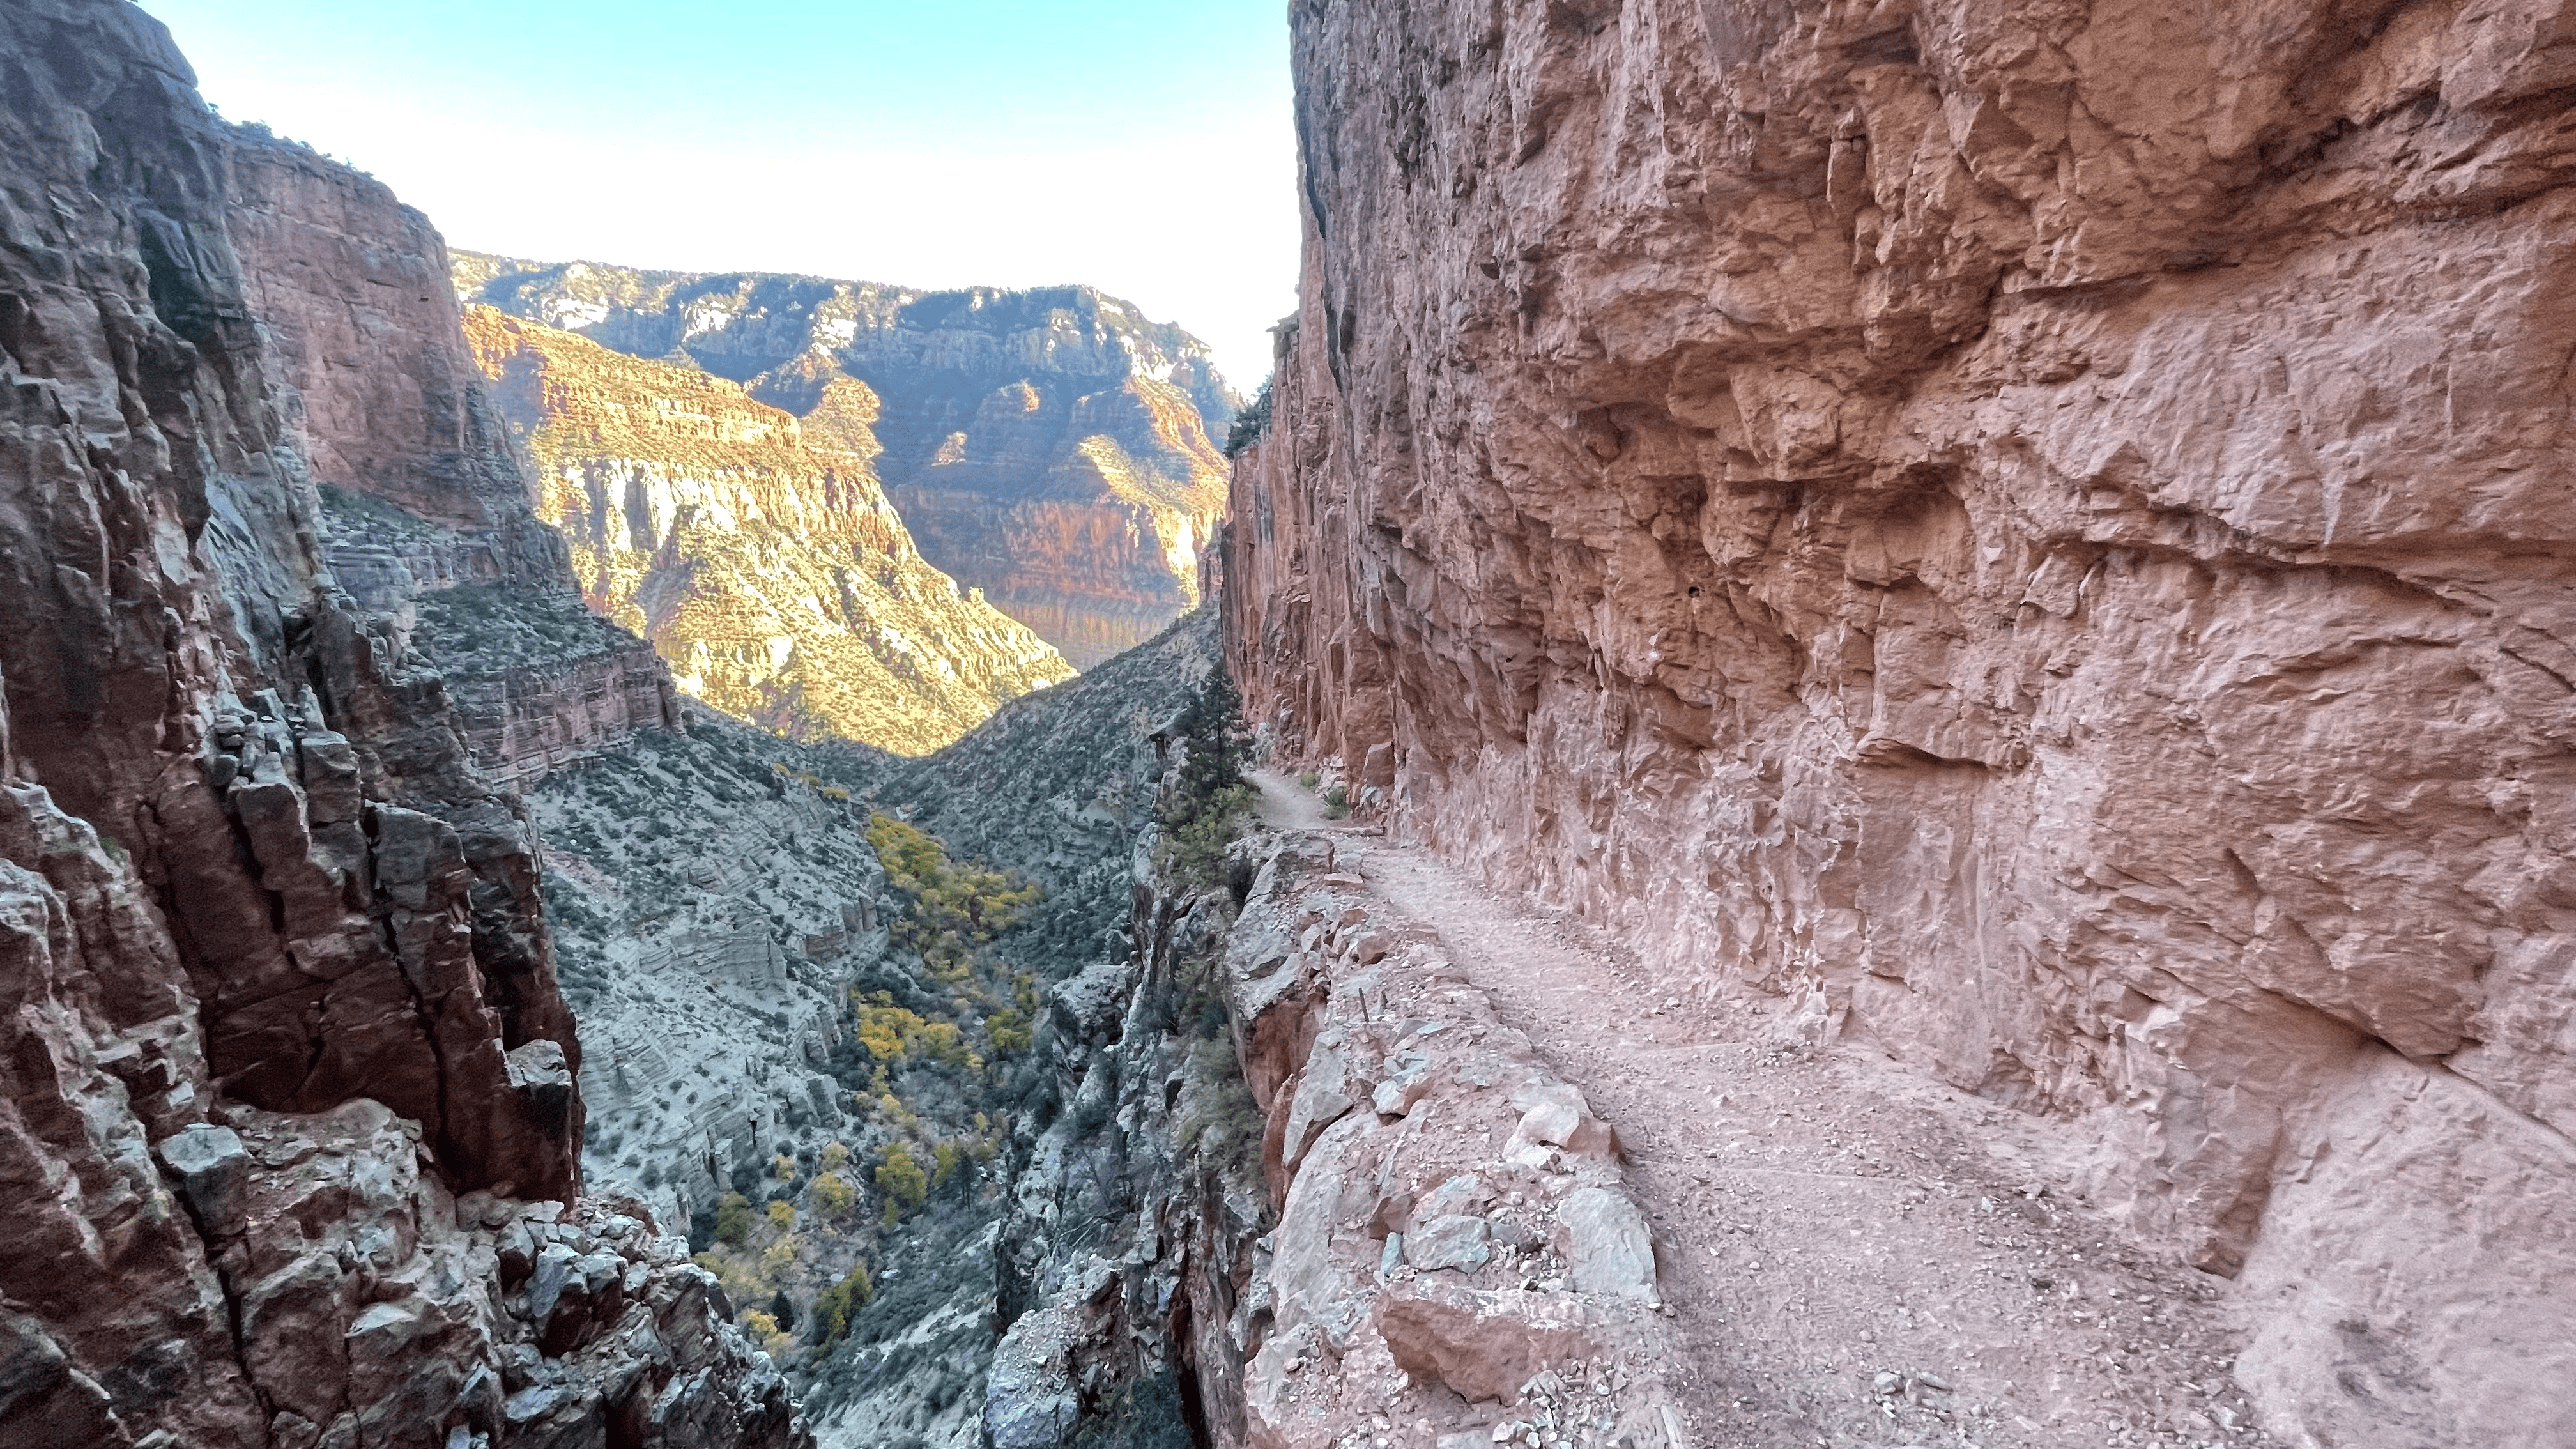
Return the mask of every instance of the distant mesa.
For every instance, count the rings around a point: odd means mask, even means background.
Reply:
[[[1226,514],[1226,463],[1215,443],[1243,402],[1217,373],[1206,345],[1177,326],[1150,322],[1132,305],[1085,287],[935,292],[800,276],[647,271],[583,262],[552,264],[457,251],[453,274],[461,298],[671,369],[738,384],[748,398],[795,415],[818,442],[842,439],[863,410],[874,472],[926,559],[1085,668],[1148,639],[1200,601],[1200,556]]]

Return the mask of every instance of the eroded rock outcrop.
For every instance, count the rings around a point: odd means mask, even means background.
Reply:
[[[1690,1442],[1667,1383],[1678,1344],[1660,1315],[1653,1232],[1626,1188],[1614,1135],[1467,982],[1428,928],[1403,922],[1358,876],[1335,871],[1330,835],[1260,835],[1233,847],[1242,893],[1178,880],[1139,856],[1135,955],[1057,990],[1053,1026],[1080,1075],[1066,1087],[1071,1108],[1035,1146],[1009,1234],[1027,1299],[996,1350],[984,1417],[993,1444],[1038,1449],[1119,1433],[1145,1443],[1157,1421],[1136,1411],[1159,1384],[1205,1445],[1322,1449],[1359,1435],[1478,1449],[1508,1440],[1679,1449]]]
[[[636,1239],[643,1225],[588,1206],[547,1247],[590,1265],[543,1304],[522,1295],[509,1252],[475,1234],[568,1215],[582,1130],[577,1043],[554,977],[524,806],[474,769],[443,679],[406,648],[402,618],[362,607],[330,575],[311,468],[289,420],[306,407],[268,347],[232,230],[232,134],[206,110],[161,26],[116,0],[8,0],[0,15],[0,374],[10,401],[0,432],[0,996],[0,1174],[16,1217],[0,1241],[0,1439],[29,1444],[262,1446],[601,1443],[614,1416],[633,1443],[793,1445],[802,1433],[766,1363],[709,1317],[702,1276]]]
[[[1468,983],[1427,928],[1401,922],[1356,875],[1336,871],[1330,836],[1290,835],[1270,843],[1224,950],[1227,993],[1247,1085],[1265,1120],[1264,1163],[1279,1212],[1238,1315],[1267,1331],[1248,1336],[1243,1391],[1247,1442],[1261,1449],[1331,1445],[1382,1415],[1428,1437],[1489,1445],[1509,1437],[1683,1449],[1689,1442],[1667,1383],[1677,1346],[1660,1317],[1653,1238],[1644,1214],[1626,1192],[1615,1135]]]
[[[954,740],[1009,700],[1073,673],[1047,643],[923,560],[876,479],[878,398],[861,382],[832,379],[802,419],[752,399],[735,383],[681,366],[626,356],[577,335],[476,306],[466,314],[467,334],[504,415],[523,428],[539,474],[539,516],[564,532],[585,598],[601,614],[652,641],[684,690],[726,711],[799,736],[833,735],[916,755]]]
[[[2238,1371],[2278,1432],[2319,1442],[2558,1442],[2553,1385],[2575,1369],[2576,1255],[2568,1246],[2576,898],[2566,370],[2573,326],[2562,6],[2546,3],[1990,6],[1725,0],[1486,6],[1296,7],[1308,262],[1267,439],[1238,469],[1226,558],[1229,647],[1250,704],[1294,757],[1342,767],[1363,805],[1514,888],[1612,925],[1712,1016],[1740,998],[1814,1000],[1818,1026],[2025,1109],[2080,1121],[2098,1149],[2067,1175],[2144,1237],[2238,1283],[2260,1332]]]
[[[503,586],[465,585],[423,593],[414,601],[412,641],[446,676],[465,740],[485,772],[510,785],[529,786],[557,771],[637,742],[642,735],[685,731],[674,681],[648,643],[589,612],[581,596],[566,589],[521,590]]]
[[[886,488],[927,558],[1086,668],[1147,640],[1200,601],[1199,562],[1225,510],[1225,465],[1210,441],[1240,406],[1196,338],[1088,288],[927,293],[872,284],[769,274],[700,275],[458,254],[459,292],[514,316],[579,333],[623,354],[691,363],[809,421],[854,379],[869,389]]]

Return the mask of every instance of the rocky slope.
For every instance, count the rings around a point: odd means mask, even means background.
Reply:
[[[997,1339],[1034,1301],[1055,1213],[1032,1221],[1027,1206],[1053,1200],[1065,1151],[1119,1155],[1108,1121],[1076,1100],[1104,1047],[1099,1031],[1123,1014],[1136,980],[1134,842],[1153,817],[1170,724],[1216,657],[1215,617],[1202,609],[1148,644],[1074,681],[1012,704],[955,746],[869,777],[846,766],[833,771],[945,841],[958,855],[980,857],[1044,888],[1045,896],[993,949],[1013,969],[1029,974],[1034,997],[1033,1036],[989,1106],[1005,1133],[975,1195],[950,1203],[890,1242],[880,1260],[902,1274],[854,1325],[842,1351],[813,1366],[804,1403],[824,1443],[872,1444],[917,1438],[936,1449],[980,1449],[993,1396],[1011,1397],[1016,1379],[992,1377]],[[1099,1444],[1148,1443],[1157,1434],[1182,1434],[1171,1361],[1123,1358],[1060,1428]],[[1201,1070],[1224,1075],[1231,1067],[1203,1061]]]
[[[2256,1337],[2235,1371],[2276,1434],[2303,1443],[2563,1443],[2556,1385],[2576,1369],[2570,1036],[2571,507],[2563,484],[2568,359],[2563,18],[2554,4],[2261,5],[2185,15],[2152,5],[1958,7],[1728,0],[1482,5],[1295,9],[1308,254],[1302,309],[1283,353],[1270,436],[1238,469],[1225,557],[1229,657],[1283,754],[1344,773],[1362,806],[1517,891],[1612,927],[1712,1029],[1796,1002],[1796,1022],[2065,1126],[2057,1182],[2165,1251],[2224,1276]]]
[[[585,1178],[596,1191],[632,1198],[699,1252],[745,1329],[773,1355],[824,1446],[915,1441],[970,1449],[980,1442],[995,1342],[1024,1302],[1015,1187],[1045,1134],[1088,1144],[1100,1126],[1062,1108],[1094,1046],[1074,1023],[1130,959],[1134,837],[1150,818],[1164,763],[1155,742],[1216,656],[1215,617],[1204,610],[1147,648],[1070,683],[1014,702],[961,743],[923,759],[903,760],[833,741],[803,746],[687,703],[684,732],[644,733],[531,786],[527,806],[545,841],[547,912],[581,1039]],[[922,928],[960,886],[1013,917],[960,963]],[[956,867],[947,886],[924,887],[913,865],[898,815],[937,832]],[[528,607],[496,596],[483,627],[526,626]],[[902,1195],[897,1155],[932,1175],[918,1201]],[[1022,880],[1044,889],[1043,900],[1006,904]],[[1019,873],[976,878],[970,856]]]
[[[685,691],[739,716],[803,737],[829,734],[915,755],[956,739],[1006,701],[1072,674],[1054,649],[923,560],[876,480],[878,399],[864,384],[840,378],[821,385],[802,419],[752,399],[738,384],[684,366],[630,357],[573,334],[476,305],[464,319],[475,362],[489,379],[500,413],[522,429],[539,477],[538,517],[563,531],[586,599],[600,613],[652,641]]]
[[[1035,630],[1082,668],[1145,641],[1199,601],[1199,560],[1224,512],[1226,475],[1208,434],[1222,431],[1241,402],[1211,368],[1205,346],[1175,326],[1148,322],[1133,306],[1085,288],[925,293],[886,286],[767,274],[698,275],[577,263],[553,265],[461,252],[455,263],[460,294],[522,319],[577,332],[623,354],[692,366],[745,386],[752,397],[808,418],[860,383],[879,401],[868,421],[882,440],[884,483],[929,560]]]
[[[655,734],[548,778],[529,793],[530,810],[546,841],[548,913],[583,1043],[582,1094],[591,1115],[584,1162],[586,1180],[651,1206],[656,1220],[704,1248],[713,1233],[712,1211],[739,1174],[762,1175],[781,1150],[812,1163],[825,1143],[870,1147],[853,1114],[853,1093],[830,1070],[852,1034],[851,990],[888,972],[893,895],[866,834],[868,812],[846,789],[817,783],[810,758],[790,743],[690,704],[686,731]],[[815,1293],[845,1273],[869,1243],[809,1232]],[[741,1282],[740,1309],[764,1308],[779,1282],[754,1295]]]
[[[1360,876],[1337,871],[1330,833],[1297,832],[1246,839],[1233,852],[1240,889],[1139,863],[1134,955],[1057,997],[1067,1039],[1087,1044],[1070,1111],[1042,1136],[1020,1181],[1012,1241],[1029,1301],[995,1350],[985,1422],[995,1449],[1049,1449],[1064,1443],[1332,1446],[1377,1436],[1429,1449],[1484,1449],[1507,1440],[1680,1449],[1690,1443],[1667,1384],[1679,1345],[1660,1316],[1653,1234],[1625,1188],[1615,1136],[1466,982],[1431,930],[1398,922]]]
[[[265,315],[244,264],[295,231],[236,220],[297,205],[269,155],[213,119],[159,24],[116,0],[6,0],[0,22],[0,365],[9,394],[0,490],[0,948],[7,1003],[0,1071],[0,1171],[16,1216],[0,1252],[0,1423],[12,1444],[249,1446],[550,1444],[787,1445],[806,1441],[777,1375],[734,1330],[715,1283],[619,1204],[578,1198],[579,1054],[540,909],[536,844],[520,801],[475,768],[444,680],[407,648],[402,611],[374,612],[335,583],[315,475],[318,440],[346,424],[384,442],[326,465],[493,537],[444,556],[464,573],[536,567],[501,517],[463,506],[486,496],[456,409],[366,381],[354,397],[296,369],[339,344],[305,317],[322,351],[281,354],[300,302]],[[385,344],[427,394],[438,346]]]

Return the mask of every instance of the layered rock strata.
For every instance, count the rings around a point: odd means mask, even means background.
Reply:
[[[459,704],[476,759],[506,782],[519,783],[632,738],[636,730],[677,728],[671,685],[648,645],[619,629],[574,627],[580,608],[563,536],[536,517],[531,471],[465,342],[445,243],[423,214],[402,204],[384,184],[253,126],[227,133],[228,227],[241,256],[246,297],[261,337],[261,366],[280,402],[284,435],[321,488],[317,537],[334,582],[366,609],[398,615],[416,603],[432,612],[427,643]]]
[[[808,418],[850,379],[881,398],[882,471],[888,491],[930,561],[1029,626],[1084,669],[1145,641],[1199,602],[1199,561],[1225,509],[1224,462],[1210,442],[1241,406],[1196,338],[1089,288],[932,292],[786,275],[652,272],[586,263],[551,265],[460,252],[455,262],[459,292],[517,317],[576,332],[630,356],[675,361],[745,385],[754,398]]]
[[[642,1225],[586,1208],[526,1266],[485,1229],[560,1218],[577,1185],[579,1055],[539,907],[536,846],[519,801],[474,771],[442,679],[408,652],[400,618],[365,610],[330,579],[309,465],[286,421],[302,404],[267,347],[231,229],[230,133],[205,109],[165,31],[133,6],[108,0],[10,0],[0,11],[0,371],[11,402],[0,429],[0,865],[0,1173],[17,1217],[0,1242],[0,1439],[31,1444],[266,1446],[574,1443],[721,1444],[792,1445],[802,1434],[761,1360],[708,1318],[703,1276],[634,1240]]]
[[[245,298],[262,336],[262,365],[284,403],[280,422],[319,484],[388,503],[435,528],[334,527],[326,530],[326,556],[354,594],[379,609],[392,603],[367,585],[398,571],[413,592],[470,582],[562,587],[567,578],[562,540],[532,517],[529,477],[463,340],[446,246],[426,216],[402,204],[383,183],[256,127],[232,127],[227,136],[228,228],[242,260]]]
[[[1296,8],[1307,264],[1266,441],[1238,468],[1225,556],[1230,658],[1286,757],[1343,769],[1362,805],[1511,888],[1611,925],[1712,1021],[1743,1000],[1816,999],[1829,1032],[2076,1129],[2095,1149],[2065,1175],[2144,1239],[2237,1281],[2260,1331],[2237,1371],[2277,1432],[2313,1443],[2556,1442],[2554,1384],[2576,1369],[2576,1255],[2555,1225],[2576,1202],[2570,689],[2576,689],[2565,378],[2571,344],[2562,17],[2554,4],[1981,7],[1719,0],[1486,6]]]
[[[878,399],[860,382],[832,380],[802,419],[753,400],[736,383],[668,363],[631,358],[576,335],[476,306],[466,316],[467,334],[504,415],[523,429],[538,470],[538,515],[564,532],[584,596],[596,611],[653,642],[684,691],[734,714],[798,736],[836,735],[900,753],[920,754],[961,736],[1003,702],[1072,675],[1052,647],[924,561],[876,480]]]
[[[1036,1449],[1064,1442],[1068,1427],[1112,1418],[1121,1390],[1161,1372],[1186,1381],[1180,1400],[1198,1443],[1264,1449],[1345,1444],[1354,1433],[1467,1449],[1513,1440],[1679,1448],[1692,1442],[1667,1384],[1678,1342],[1661,1316],[1652,1231],[1625,1187],[1615,1136],[1468,984],[1428,928],[1403,921],[1355,875],[1336,871],[1328,833],[1259,837],[1235,847],[1250,882],[1237,917],[1228,894],[1140,886],[1136,960],[1058,993],[1063,1028],[1101,1043],[1021,1185],[1021,1212],[1049,1220],[1051,1251],[1022,1266],[1035,1295],[996,1350],[985,1421],[997,1449]],[[1084,1231],[1105,1148],[1131,1185],[1132,1231]],[[1081,1123],[1108,1114],[1118,1125],[1106,1143],[1084,1138]],[[1217,1036],[1204,1035],[1202,1008],[1213,1008]]]
[[[648,643],[590,613],[579,595],[563,591],[467,585],[422,594],[414,606],[416,644],[446,675],[465,739],[478,763],[493,777],[512,786],[528,787],[557,771],[639,742],[642,736],[685,731],[675,683]]]

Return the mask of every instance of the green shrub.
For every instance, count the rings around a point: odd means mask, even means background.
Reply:
[[[844,1337],[855,1314],[874,1297],[874,1288],[867,1266],[863,1261],[855,1265],[841,1281],[816,1298],[807,1313],[808,1333],[814,1343],[827,1347]]]
[[[1249,827],[1257,792],[1244,780],[1239,697],[1230,679],[1221,668],[1208,673],[1177,721],[1177,735],[1185,754],[1175,782],[1158,806],[1158,821],[1164,833],[1158,863],[1186,888],[1210,889],[1223,879],[1226,848]]]
[[[918,1209],[927,1199],[930,1187],[929,1178],[902,1143],[890,1146],[873,1176],[883,1198],[883,1221],[888,1228],[896,1225],[903,1214]]]
[[[1272,416],[1272,384],[1266,380],[1255,398],[1233,420],[1228,432],[1223,451],[1229,459],[1237,457],[1256,443],[1267,433]]]
[[[727,1193],[720,1199],[716,1219],[716,1239],[729,1246],[740,1247],[747,1241],[754,1219],[750,1200],[740,1193]]]
[[[1005,1007],[994,1012],[986,1018],[986,1036],[993,1055],[998,1058],[1017,1055],[1030,1049],[1034,1041],[1034,1029],[1027,1015],[1015,1008]]]
[[[894,887],[906,897],[906,906],[889,931],[893,944],[919,954],[941,980],[958,981],[969,975],[977,952],[1016,925],[1045,897],[1042,889],[972,863],[952,861],[938,840],[890,816],[879,814],[872,816],[866,833]]]
[[[856,1193],[848,1180],[835,1171],[825,1171],[816,1177],[811,1185],[810,1198],[816,1208],[827,1215],[838,1216],[849,1211],[855,1201]]]
[[[1325,815],[1327,819],[1343,819],[1351,815],[1347,790],[1342,786],[1337,785],[1325,793]]]

